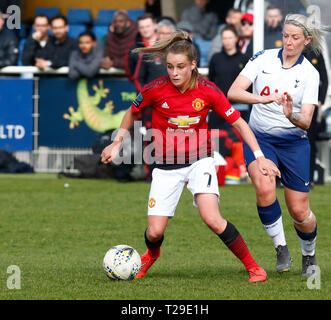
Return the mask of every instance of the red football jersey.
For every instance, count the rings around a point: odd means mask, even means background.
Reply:
[[[240,118],[240,112],[233,108],[223,93],[214,83],[199,77],[197,88],[181,93],[173,84],[168,76],[164,76],[153,81],[145,86],[131,105],[131,109],[134,114],[144,110],[148,106],[152,106],[152,134],[154,141],[155,157],[157,162],[171,164],[192,163],[197,160],[211,154],[211,149],[210,132],[208,129],[206,118],[210,109],[214,111],[231,124]]]

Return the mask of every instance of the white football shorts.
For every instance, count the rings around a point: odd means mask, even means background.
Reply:
[[[194,197],[192,205],[197,206],[195,199],[195,195],[199,193],[209,193],[216,194],[219,198],[219,189],[214,159],[211,156],[200,160],[187,167],[171,170],[166,170],[155,168],[152,173],[152,180],[148,204],[148,215],[153,215],[173,217],[179,200],[186,182],[187,183],[187,187]]]

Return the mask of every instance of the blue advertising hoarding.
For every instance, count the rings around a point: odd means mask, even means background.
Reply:
[[[100,134],[109,130],[118,128],[126,110],[130,107],[132,101],[136,96],[136,91],[134,85],[126,78],[109,78],[105,77],[90,80],[82,79],[76,81],[66,78],[40,78],[39,83],[39,122],[38,126],[39,136],[38,142],[39,146],[71,148],[89,148],[95,140]]]
[[[33,147],[32,129],[33,95],[33,80],[25,79],[0,79],[0,149],[3,149],[7,151],[31,151]]]

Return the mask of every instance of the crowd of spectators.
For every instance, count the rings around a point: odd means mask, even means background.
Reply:
[[[20,51],[19,41],[13,33],[6,29],[5,24],[8,15],[0,10],[0,68],[14,65],[35,66],[40,70],[55,69],[65,66],[69,67],[69,78],[74,79],[95,77],[101,69],[119,68],[125,70],[125,74],[134,84],[138,93],[144,85],[157,78],[167,74],[167,70],[161,60],[140,54],[132,54],[133,49],[142,46],[150,46],[160,39],[166,38],[177,29],[182,29],[189,33],[192,40],[196,47],[199,56],[198,67],[209,67],[208,77],[226,94],[230,86],[253,53],[254,16],[251,10],[244,12],[239,8],[232,8],[227,12],[224,23],[220,23],[217,13],[209,9],[209,0],[195,0],[195,4],[182,12],[178,23],[171,17],[162,16],[160,0],[146,0],[145,12],[136,19],[130,19],[126,10],[117,10],[103,38],[98,37],[90,30],[83,31],[75,38],[69,36],[69,27],[67,17],[60,14],[54,16],[50,19],[46,14],[37,14],[34,18],[31,32]],[[265,49],[282,48],[282,25],[285,13],[271,1],[265,13],[264,42]],[[324,104],[328,85],[326,68],[323,57],[312,52],[305,56],[317,69],[321,77],[319,104],[316,108],[311,131],[309,135],[312,146],[312,157],[316,158],[316,121],[318,107]],[[227,130],[225,121],[211,111],[209,118],[209,127]],[[206,64],[201,65],[200,60],[201,52],[200,41],[208,41],[209,49],[205,58]],[[147,108],[145,113],[142,117],[143,124],[148,128],[151,123],[151,110]],[[250,106],[246,105],[236,105],[248,121]]]

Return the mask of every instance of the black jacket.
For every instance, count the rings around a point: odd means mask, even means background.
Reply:
[[[238,47],[237,52],[231,56],[226,53],[224,49],[220,52],[216,53],[212,56],[211,61],[209,67],[209,79],[217,85],[223,92],[226,96],[229,89],[236,78],[244,67],[248,60],[247,55],[240,52]],[[217,129],[221,128],[230,132],[231,126],[220,116],[215,112],[211,111],[208,118],[208,125],[210,129]],[[231,138],[236,139],[232,133]]]
[[[271,28],[269,25],[268,27],[265,23],[264,36],[264,47],[265,51],[267,49],[281,48],[283,45],[283,40],[282,42],[283,37],[282,28],[282,24],[280,24],[275,28]]]
[[[322,102],[322,104],[324,104],[326,97],[328,89],[328,76],[326,67],[324,59],[322,54],[317,54],[312,51],[308,51],[310,52],[304,52],[304,55],[311,63],[317,70],[319,72],[320,78],[319,93],[318,100]]]
[[[35,58],[40,56],[40,52],[45,48],[41,46],[39,42],[30,37],[26,41],[24,45],[24,47],[22,55],[22,64],[25,66],[34,66],[35,64]],[[49,38],[48,43],[50,40]]]
[[[5,29],[1,29],[0,32],[0,68],[7,66],[16,65],[18,60],[19,55],[19,51],[18,42],[15,36],[9,31]]]
[[[222,51],[217,53],[212,56],[211,61],[209,67],[209,79],[217,85],[223,92],[226,96],[230,87],[245,65],[248,61],[248,57],[244,54],[240,53],[238,49],[234,55],[229,56],[223,49]]]
[[[59,42],[53,37],[51,37],[47,44],[43,49],[39,51],[36,57],[51,61],[51,68],[56,69],[65,66],[69,66],[69,59],[71,54],[74,50],[78,48],[78,44],[76,39],[75,39],[68,36],[63,42]]]

